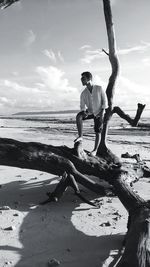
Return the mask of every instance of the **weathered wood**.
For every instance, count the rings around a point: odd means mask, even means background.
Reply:
[[[75,195],[79,197],[81,200],[90,205],[98,208],[100,207],[99,203],[96,202],[96,203],[90,201],[85,197],[82,195],[77,183],[73,175],[69,174],[68,175],[65,171],[64,174],[63,173],[62,178],[58,184],[53,192],[49,192],[47,193],[48,199],[46,201],[39,203],[43,205],[48,203],[51,202],[55,202],[59,201],[62,196],[69,186],[73,188]]]
[[[124,266],[133,267],[150,267],[150,206],[148,202],[146,202],[142,204],[140,203],[138,207],[131,212],[130,218],[130,222],[128,231],[126,236],[124,252],[121,259],[117,265],[116,267],[126,267]]]
[[[127,153],[121,155],[122,158],[130,158],[135,159],[138,164],[139,167],[139,163],[144,173],[144,177],[150,177],[150,170],[148,166],[146,165],[145,161],[142,160],[140,156],[140,154],[136,154],[132,155],[127,152]]]
[[[116,51],[116,43],[114,29],[112,15],[111,9],[110,2],[109,0],[103,0],[103,2],[104,12],[106,25],[108,40],[109,53],[108,54],[112,70],[106,90],[106,92],[108,103],[108,108],[106,111],[104,116],[103,127],[101,135],[101,139],[99,147],[97,153],[97,155],[101,155],[101,153],[107,149],[106,143],[106,139],[108,130],[108,125],[109,121],[111,118],[112,114],[113,100],[115,85],[119,70],[119,63]]]
[[[117,114],[122,118],[127,121],[130,125],[135,127],[135,125],[136,127],[140,119],[142,113],[145,107],[145,105],[138,103],[137,108],[136,114],[134,118],[132,118],[127,114],[123,111],[122,111],[120,107],[116,106],[113,109],[112,113],[116,113]]]
[[[114,182],[114,187],[117,195],[129,213],[128,227],[128,231],[126,235],[124,246],[124,251],[122,256],[119,262],[115,267],[126,267],[124,266],[133,267],[150,267],[150,202],[146,201],[137,194],[133,190],[128,184],[124,182],[124,174],[120,173],[117,178]]]
[[[0,164],[2,165],[19,167],[20,168],[34,169],[62,176],[65,170],[68,174],[72,174],[79,183],[82,184],[94,192],[99,193],[104,193],[104,189],[98,184],[89,178],[82,174],[87,172],[90,175],[92,175],[92,170],[94,170],[94,162],[92,158],[87,163],[84,161],[79,159],[75,156],[71,154],[72,150],[64,146],[56,147],[39,143],[31,142],[28,143],[10,139],[0,138]],[[95,166],[95,173],[103,173],[107,166],[106,163],[101,167],[99,167],[99,161],[96,161]]]
[[[110,180],[115,176],[118,170],[122,170],[126,175],[128,181],[132,182],[136,180],[145,175],[143,166],[143,162],[129,164],[127,163],[121,163],[120,161],[116,164],[112,163],[108,155],[108,158],[99,157],[95,157],[89,156],[85,150],[83,155],[86,155],[86,157],[80,157],[76,156],[77,150],[82,150],[82,144],[80,143],[76,144],[74,148],[69,148],[66,146],[55,146],[32,142],[21,142],[16,140],[4,138],[0,138],[0,165],[13,166],[21,168],[34,169],[50,173],[61,176],[66,172],[74,176],[77,182],[83,185],[93,191],[97,193],[102,193],[102,187],[98,184],[85,175],[98,177],[99,179]]]
[[[0,0],[0,8],[3,9],[4,9],[10,6],[16,2],[21,1],[19,0]]]

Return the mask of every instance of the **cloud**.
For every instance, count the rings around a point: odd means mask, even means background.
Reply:
[[[36,68],[36,71],[39,75],[43,84],[44,84],[47,89],[47,90],[49,97],[53,102],[53,109],[61,109],[60,107],[67,109],[68,107],[71,108],[75,108],[74,104],[78,102],[79,98],[79,94],[78,89],[73,87],[69,85],[69,82],[67,78],[65,78],[65,74],[62,70],[57,68],[53,66],[46,67],[42,66],[40,66]]]
[[[92,47],[89,45],[84,45],[80,47],[80,50],[90,49]]]
[[[17,77],[18,75],[19,77],[19,72],[18,71],[14,71],[13,70],[12,75]]]
[[[0,97],[0,100],[1,104],[4,103],[8,103],[9,102],[7,98],[5,97]]]
[[[68,84],[68,80],[64,78],[63,79],[64,74],[61,70],[53,66],[46,67],[42,66],[40,66],[36,68],[36,72],[40,75],[42,81],[45,85],[49,87],[53,90],[55,90],[57,87],[60,91],[60,89],[67,88]]]
[[[64,57],[63,57],[61,52],[59,50],[58,52],[58,59],[62,62],[64,62]]]
[[[43,54],[49,58],[52,63],[56,63],[57,61],[64,62],[64,59],[60,51],[56,52],[58,53],[54,53],[54,52],[51,48],[50,50],[46,49],[43,51]]]
[[[47,56],[52,62],[56,63],[56,58],[55,53],[51,50],[47,50],[46,48],[43,52],[45,56]]]
[[[146,66],[150,66],[150,57],[142,59],[142,63]]]
[[[16,82],[10,79],[0,79],[0,114],[4,114],[13,113],[20,111],[27,111],[44,110],[42,111],[51,110],[74,109],[78,109],[79,105],[79,92],[77,88],[73,87],[69,84],[69,80],[65,77],[65,73],[61,70],[53,66],[46,67],[44,66],[40,66],[36,68],[37,78],[36,76],[36,82],[31,86],[26,86],[25,84]]]
[[[39,76],[47,91],[48,97],[52,100],[52,104],[50,108],[55,110],[66,109],[71,109],[78,108],[79,96],[79,92],[77,88],[70,86],[69,82],[67,78],[65,78],[65,72],[64,72],[60,69],[56,67],[52,66],[44,67],[46,66],[39,66],[36,68],[36,72],[40,75]]]
[[[35,41],[36,40],[36,36],[34,32],[30,29],[26,34],[25,37],[25,45],[26,47],[30,47]]]
[[[117,4],[117,0],[111,0],[111,4],[112,6]]]
[[[140,103],[145,104],[150,107],[149,103],[150,95],[149,88],[141,84],[135,82],[123,76],[120,76],[116,84],[115,96],[114,97],[114,104],[122,107],[136,109],[137,103]]]
[[[81,62],[84,63],[88,64],[95,60],[99,59],[105,56],[104,52],[101,52],[103,51],[99,49],[95,50],[84,49],[84,55],[81,59]]]
[[[0,104],[1,110],[0,108],[0,113],[13,113],[18,111],[31,110],[36,110],[39,106],[39,110],[42,106],[44,109],[44,105],[45,101],[47,104],[47,96],[46,92],[37,87],[29,87],[10,80],[1,79],[0,82],[0,96],[1,94],[0,100]],[[41,101],[42,98],[42,103]]]
[[[106,89],[107,83],[104,81],[102,79],[99,75],[96,74],[93,78],[93,83],[99,85],[101,85],[104,90]]]
[[[135,46],[123,49],[118,49],[118,55],[126,55],[134,52],[138,52],[141,53],[147,51],[149,48],[150,50],[150,43],[141,42],[143,43],[140,45]]]
[[[80,50],[83,51],[83,55],[81,59],[81,62],[87,64],[91,63],[92,62],[101,58],[106,58],[106,54],[100,49],[97,49],[93,50],[89,48],[92,48],[88,45],[85,45],[81,47]],[[117,54],[120,56],[127,55],[133,53],[142,53],[148,51],[150,48],[150,43],[145,42],[141,42],[141,44],[139,45],[126,48],[122,49],[117,49]]]

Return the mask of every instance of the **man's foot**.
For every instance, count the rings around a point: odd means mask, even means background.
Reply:
[[[76,142],[80,142],[84,139],[82,137],[78,137],[74,140],[75,144]]]
[[[89,155],[92,156],[96,156],[97,152],[97,150],[94,150],[90,152]]]

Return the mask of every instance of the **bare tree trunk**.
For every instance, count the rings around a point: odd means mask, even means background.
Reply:
[[[110,76],[106,91],[106,93],[108,101],[108,107],[105,112],[104,116],[103,127],[101,135],[101,140],[98,148],[97,155],[98,156],[102,155],[106,158],[111,160],[115,163],[117,163],[118,159],[107,147],[106,141],[107,139],[108,125],[111,118],[114,113],[116,113],[122,118],[129,122],[130,126],[135,126],[137,125],[142,113],[145,106],[146,105],[138,104],[137,110],[135,118],[132,119],[129,115],[124,113],[121,109],[120,107],[114,107],[113,109],[113,100],[115,88],[115,84],[118,76],[119,70],[119,61],[117,55],[115,34],[113,22],[111,9],[110,0],[103,0],[103,4],[105,19],[107,32],[108,40],[109,53],[105,52],[105,50],[103,50],[109,57],[110,62],[112,70],[111,76]]]
[[[115,85],[116,80],[118,75],[119,69],[119,62],[117,57],[116,48],[116,43],[114,29],[113,25],[111,8],[110,4],[110,0],[103,0],[103,4],[104,10],[105,19],[107,31],[108,40],[109,52],[109,58],[112,70],[111,76],[110,76],[106,91],[106,93],[108,101],[108,108],[105,113],[104,118],[103,128],[101,136],[101,140],[97,153],[99,155],[106,151],[107,150],[106,141],[107,134],[108,128],[108,124],[111,117],[112,116],[113,100]]]
[[[150,203],[145,201],[133,192],[131,187],[125,182],[124,178],[125,172],[124,174],[119,167],[116,171],[116,179],[109,181],[113,185],[119,198],[129,213],[128,233],[127,234],[124,253],[121,259],[117,265],[117,267],[150,267]],[[129,122],[132,126],[136,126],[139,119],[141,115],[144,105],[139,105],[137,113],[133,120],[118,107],[113,108],[113,104],[114,88],[119,68],[119,64],[118,59],[116,54],[115,39],[110,2],[110,0],[103,0],[105,19],[107,31],[109,48],[109,58],[111,65],[112,69],[112,73],[110,77],[106,92],[108,100],[108,108],[105,113],[103,129],[101,139],[97,155],[110,154],[109,150],[107,148],[106,143],[106,139],[108,127],[108,123],[113,113],[116,113],[123,118]]]
[[[119,262],[115,267],[150,267],[150,202],[143,199],[134,192],[132,190],[130,186],[123,181],[123,176],[121,173],[119,178],[114,181],[114,187],[116,191],[117,195],[129,213],[128,226],[128,231],[126,235],[123,254]]]

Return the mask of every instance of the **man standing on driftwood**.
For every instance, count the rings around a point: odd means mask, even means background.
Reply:
[[[103,119],[104,111],[106,107],[106,96],[101,86],[95,85],[92,82],[92,74],[89,72],[83,72],[81,75],[81,81],[83,86],[86,86],[82,93],[81,92],[80,101],[80,112],[77,114],[76,119],[77,128],[78,132],[78,137],[73,141],[76,142],[82,141],[83,137],[83,120],[92,119],[94,119],[94,121],[95,143],[93,151],[90,154],[94,156],[96,155],[100,140],[100,135],[102,128]]]

